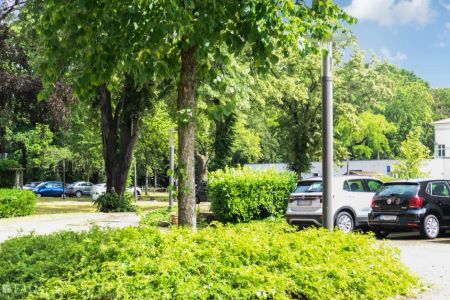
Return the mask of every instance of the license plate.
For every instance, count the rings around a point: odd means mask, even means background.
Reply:
[[[311,206],[311,202],[313,201],[310,200],[298,200],[297,202],[297,206]]]
[[[379,215],[379,220],[382,221],[395,221],[397,220],[397,216],[391,215],[381,215],[380,217]]]

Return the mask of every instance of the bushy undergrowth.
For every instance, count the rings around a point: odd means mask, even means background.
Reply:
[[[210,227],[194,232],[177,227],[163,234],[154,226],[142,226],[138,228],[110,229],[103,231],[97,228],[85,233],[64,232],[47,236],[36,236],[16,238],[0,244],[0,281],[9,293],[2,294],[12,299],[240,299],[382,299],[399,294],[405,294],[417,285],[417,278],[411,276],[399,261],[397,252],[377,242],[369,236],[313,229],[298,231],[280,221],[260,221],[234,225],[214,224]]]
[[[160,208],[151,211],[142,217],[140,223],[141,226],[157,226],[161,224],[162,223],[170,223],[171,221],[171,214],[176,210],[169,208]]]
[[[36,196],[33,192],[28,190],[6,189],[0,189],[0,218],[30,215],[30,214],[34,213],[36,205]]]
[[[106,193],[98,197],[95,201],[94,199],[94,203],[97,207],[97,210],[101,212],[131,212],[136,211],[136,207],[134,204],[134,199],[129,193],[125,193],[122,197],[115,193]]]
[[[294,190],[296,183],[296,175],[291,172],[278,172],[273,169],[269,169],[264,171],[252,170],[248,168],[240,168],[238,169],[231,169],[221,170],[214,172],[209,175],[208,188],[208,198],[211,202],[211,209],[214,213],[216,218],[223,222],[247,222],[251,220],[257,220],[266,218],[270,216],[278,216],[284,214],[286,209],[290,193]]]

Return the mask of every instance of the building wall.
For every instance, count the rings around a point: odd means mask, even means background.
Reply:
[[[445,145],[445,157],[450,157],[450,123],[445,123],[447,124],[435,124],[435,150],[434,157],[437,158],[438,156],[438,145]]]

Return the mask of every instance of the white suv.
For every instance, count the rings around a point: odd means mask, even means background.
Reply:
[[[382,184],[382,182],[376,178],[364,176],[341,176],[333,178],[333,197],[331,205],[334,218],[334,225],[344,232],[349,232],[358,227],[366,227],[368,224],[368,214],[370,209],[371,201],[375,193]],[[315,225],[321,226],[322,222],[322,177],[314,177],[308,179],[299,181],[295,190],[290,196],[289,202],[286,213],[288,223],[302,226]]]

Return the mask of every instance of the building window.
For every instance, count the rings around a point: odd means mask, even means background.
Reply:
[[[445,145],[439,144],[438,147],[438,157],[444,157],[446,156],[445,151]]]

